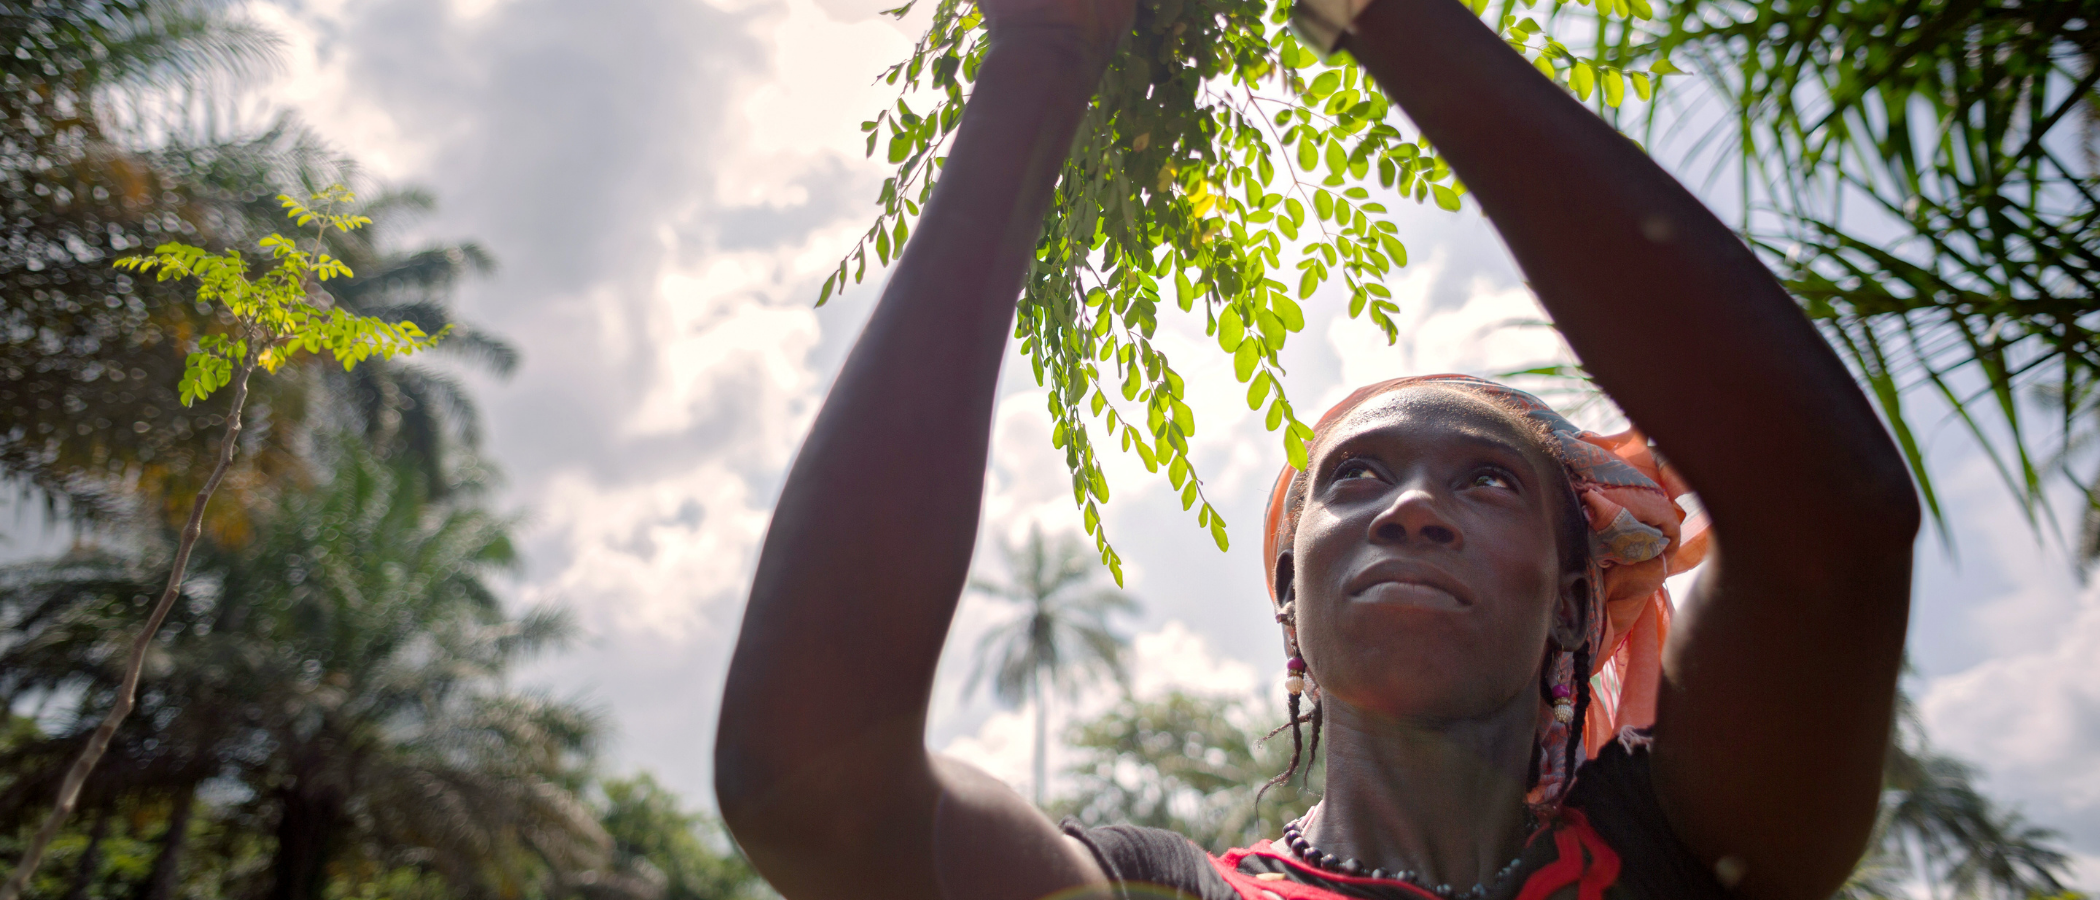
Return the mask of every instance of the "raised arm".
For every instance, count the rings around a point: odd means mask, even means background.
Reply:
[[[1530,67],[1456,0],[1374,0],[1344,42],[1449,160],[1495,225],[1556,323],[1595,378],[1685,473],[1713,518],[1720,555],[1679,617],[1666,650],[1654,759],[1655,785],[1672,826],[1694,851],[1729,874],[1744,873],[1738,892],[1750,898],[1825,898],[1846,877],[1867,839],[1874,818],[1907,618],[1911,553],[1920,513],[1903,461],[1841,363],[1751,250],[1636,146]]]
[[[1094,861],[1021,798],[981,772],[928,754],[923,737],[934,673],[968,569],[977,527],[996,381],[1019,293],[1057,175],[1112,41],[1130,26],[1131,0],[986,0],[993,39],[934,195],[790,472],[766,538],[727,683],[716,746],[716,786],[724,819],[758,869],[791,900],[897,897],[1034,900],[1064,888],[1105,881]]]

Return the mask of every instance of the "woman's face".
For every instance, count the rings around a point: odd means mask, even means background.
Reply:
[[[1562,482],[1558,467],[1506,413],[1477,398],[1441,388],[1410,388],[1374,398],[1353,410],[1328,431],[1311,462],[1310,481],[1287,562],[1301,649],[1322,692],[1367,714],[1397,718],[1463,719],[1487,716],[1507,708],[1521,692],[1537,698],[1537,678],[1556,616],[1573,610],[1574,579],[1563,574],[1557,529]]]

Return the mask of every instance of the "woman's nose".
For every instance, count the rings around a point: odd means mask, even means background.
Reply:
[[[1405,544],[1420,540],[1430,544],[1457,547],[1463,538],[1455,526],[1444,514],[1436,497],[1429,491],[1420,487],[1410,487],[1402,490],[1371,524],[1371,539],[1374,543]]]

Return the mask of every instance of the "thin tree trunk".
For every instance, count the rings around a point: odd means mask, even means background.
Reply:
[[[248,393],[248,382],[255,365],[252,359],[244,362],[234,383],[234,390],[218,457],[211,475],[195,497],[175,555],[167,585],[143,627],[132,642],[124,676],[115,703],[65,775],[55,805],[4,885],[0,885],[0,900],[15,900],[41,863],[43,856],[74,808],[83,785],[111,741],[116,730],[133,709],[145,659],[158,630],[169,613],[180,591],[188,560],[201,531],[201,520],[208,502],[222,480],[237,449],[243,407]]]
[[[197,783],[193,781],[178,789],[169,814],[167,828],[152,870],[138,893],[139,900],[171,900],[179,880],[180,865],[196,800]]]
[[[1034,802],[1038,809],[1042,807],[1045,793],[1046,767],[1047,696],[1045,696],[1043,675],[1039,670],[1035,676],[1035,732],[1034,736],[1033,777]]]
[[[66,900],[88,900],[90,889],[101,868],[101,845],[106,835],[112,812],[111,805],[104,805],[99,810],[90,831],[88,842],[76,866],[75,876],[66,896]]]
[[[282,796],[282,810],[277,829],[277,847],[272,863],[273,881],[266,900],[320,900],[326,886],[326,868],[343,805],[340,797],[332,791],[325,790],[315,797],[287,790]]]

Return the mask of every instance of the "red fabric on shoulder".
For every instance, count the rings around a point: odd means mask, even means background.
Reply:
[[[1579,809],[1563,808],[1553,833],[1557,854],[1556,860],[1530,875],[1516,900],[1545,900],[1571,884],[1577,885],[1577,900],[1602,900],[1604,890],[1616,882],[1621,865],[1618,855],[1590,825]]]

